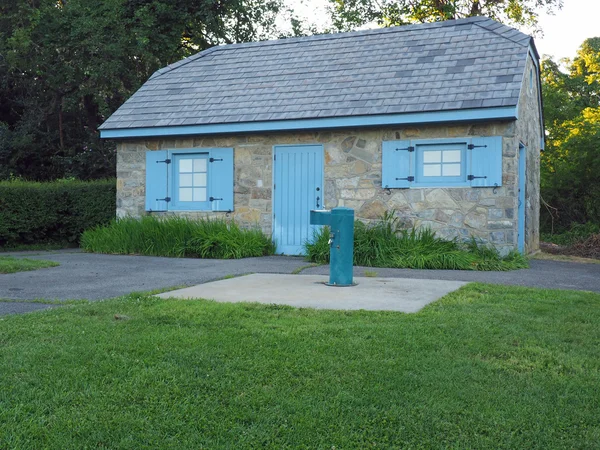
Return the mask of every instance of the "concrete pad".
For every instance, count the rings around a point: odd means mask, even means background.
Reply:
[[[331,287],[324,284],[329,281],[327,276],[317,275],[252,274],[245,276],[211,282],[157,295],[162,298],[181,298],[186,299],[201,298],[224,302],[255,302],[267,304],[278,304],[319,309],[350,310],[384,310],[406,312],[417,312],[426,305],[434,301],[466,284],[466,282],[396,278],[379,278],[355,277],[354,280],[357,285],[353,287]]]

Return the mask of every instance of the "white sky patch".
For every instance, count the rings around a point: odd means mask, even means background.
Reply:
[[[587,38],[600,37],[600,0],[564,0],[564,7],[553,15],[541,14],[539,20],[540,27],[543,31],[544,36],[535,38],[537,48],[541,56],[546,55],[553,56],[555,60],[567,57],[574,58],[579,47]]]

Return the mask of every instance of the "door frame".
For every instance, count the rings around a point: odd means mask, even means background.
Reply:
[[[525,227],[526,205],[526,174],[527,152],[527,147],[521,142],[519,143],[518,162],[518,215],[517,213],[518,221],[518,248],[519,252],[524,253],[525,251]]]
[[[276,172],[276,157],[277,149],[304,147],[313,147],[317,146],[321,148],[322,154],[322,168],[321,189],[322,197],[321,208],[324,208],[325,192],[325,156],[324,145],[320,143],[304,143],[300,144],[276,144],[272,146],[272,157],[271,159],[272,163],[271,206],[271,236],[273,240],[275,236],[275,207],[277,191],[275,187]],[[276,244],[277,248],[279,245],[277,242]]]

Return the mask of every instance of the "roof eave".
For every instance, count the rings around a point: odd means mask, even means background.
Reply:
[[[100,130],[102,139],[121,139],[147,137],[179,136],[266,132],[290,131],[324,129],[360,127],[447,123],[485,121],[512,120],[517,120],[517,106],[509,106],[428,112],[423,112],[377,115],[370,115],[326,118],[264,121],[171,126],[132,128],[105,128]]]

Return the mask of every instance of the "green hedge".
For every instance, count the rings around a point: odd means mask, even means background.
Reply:
[[[104,180],[87,182],[74,180],[42,183],[21,181],[0,181],[0,245],[9,247],[22,245],[54,243],[66,244],[78,243],[82,232],[87,229],[110,222],[115,217],[116,203],[116,180]]]

